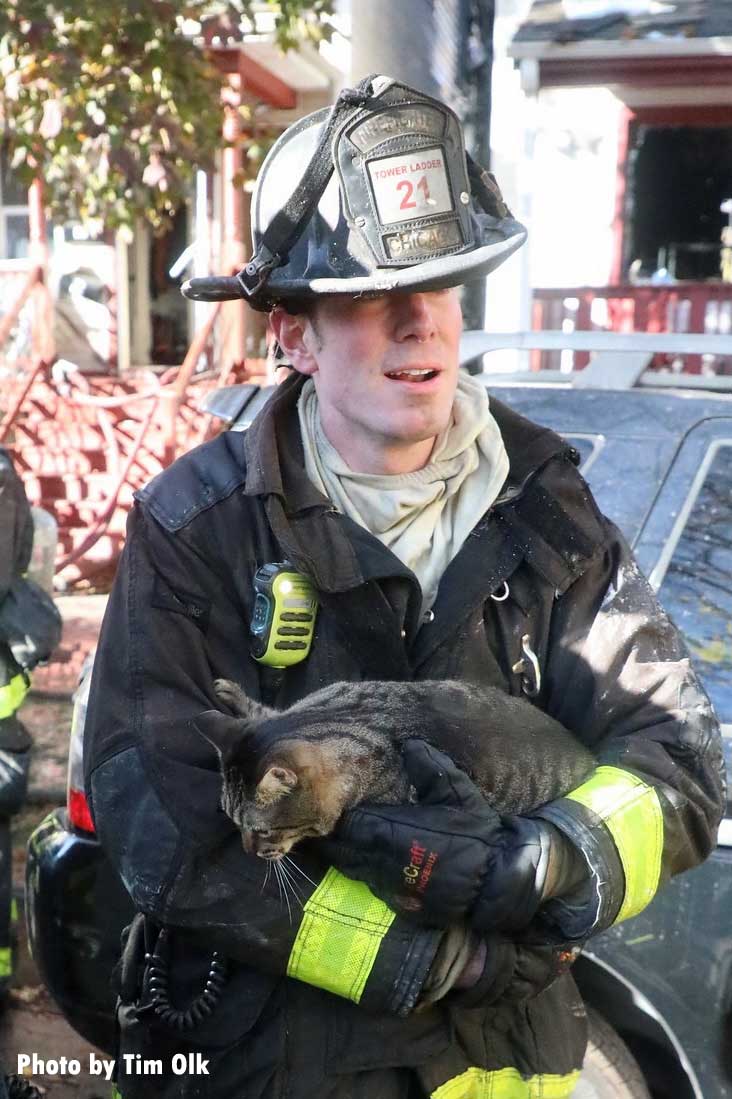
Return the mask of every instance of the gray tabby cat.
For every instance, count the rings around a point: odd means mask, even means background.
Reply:
[[[408,802],[411,789],[401,760],[400,741],[420,737],[447,754],[472,777],[490,804],[497,810],[524,813],[568,792],[586,779],[596,764],[591,754],[564,727],[530,703],[492,687],[478,687],[454,681],[337,682],[302,699],[284,711],[272,710],[248,698],[234,682],[219,679],[214,683],[218,699],[238,716],[208,710],[195,719],[195,726],[218,750],[222,776],[222,808],[241,831],[245,850],[267,860],[280,860],[303,838],[330,834],[343,812],[363,801],[391,804]]]

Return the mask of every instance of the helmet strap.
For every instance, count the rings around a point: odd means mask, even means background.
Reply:
[[[360,81],[356,87],[342,89],[330,112],[317,146],[299,183],[285,204],[268,225],[252,258],[236,276],[246,298],[250,299],[261,292],[274,269],[286,262],[290,250],[299,238],[313,215],[334,170],[331,146],[334,135],[344,122],[354,115],[371,100],[373,93],[372,83],[375,78],[373,74]]]

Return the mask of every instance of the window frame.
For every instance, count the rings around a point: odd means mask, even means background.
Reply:
[[[10,258],[7,251],[8,243],[7,221],[9,217],[22,216],[29,220],[30,212],[29,202],[21,203],[13,202],[6,204],[3,183],[6,176],[12,172],[12,167],[9,162],[7,142],[0,140],[0,260],[7,262]]]
[[[688,432],[677,452],[640,534],[637,546],[636,555],[654,591],[658,593],[714,461],[721,450],[726,447],[732,449],[732,415],[728,417],[714,417],[702,420]],[[678,499],[680,486],[683,492],[683,502],[674,515],[671,527],[662,539],[659,552],[657,534],[648,532],[668,520],[669,504]],[[722,844],[732,847],[732,817]],[[722,735],[732,740],[732,723],[722,723]]]
[[[1,182],[0,185],[0,259],[6,261],[12,259],[18,259],[23,260],[27,257],[10,257],[8,254],[8,235],[7,222],[10,217],[24,216],[29,223],[29,205],[3,205],[2,200]],[[30,244],[30,231],[28,237]]]
[[[656,592],[660,590],[682,535],[687,525],[716,456],[723,447],[732,448],[732,423],[730,437],[719,437],[710,442],[676,518],[672,529],[657,561],[649,575],[649,581]]]

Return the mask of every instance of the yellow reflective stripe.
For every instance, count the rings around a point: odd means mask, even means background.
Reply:
[[[12,923],[18,923],[18,909],[17,900],[13,897],[11,901],[10,912],[10,919]]]
[[[591,778],[566,796],[588,808],[602,820],[612,835],[625,874],[625,893],[624,900],[615,922],[619,922],[640,912],[653,899],[659,884],[663,846],[663,814],[657,792],[638,777],[620,768],[604,765],[598,767]]]
[[[564,1075],[550,1074],[540,1074],[527,1078],[523,1077],[514,1067],[497,1070],[483,1070],[473,1067],[439,1087],[431,1095],[431,1099],[568,1099],[579,1081],[580,1069]]]
[[[11,947],[0,948],[0,978],[8,977],[12,975],[12,966]]]
[[[359,1003],[367,980],[383,940],[396,914],[370,892],[364,883],[353,881],[331,867],[304,907],[302,921],[289,958],[287,973],[291,977]]]
[[[13,677],[8,684],[0,688],[0,720],[13,714],[21,704],[29,688],[27,680],[23,673]]]

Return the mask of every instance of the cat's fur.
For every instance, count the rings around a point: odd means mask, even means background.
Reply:
[[[491,805],[500,811],[526,812],[569,791],[584,780],[596,764],[591,754],[565,728],[528,702],[492,687],[478,687],[455,681],[338,682],[308,696],[283,711],[271,710],[252,700],[232,681],[216,680],[216,696],[238,716],[209,711],[196,719],[197,728],[218,750],[223,780],[222,807],[242,832],[245,849],[266,859],[280,859],[302,838],[330,834],[342,813],[363,801],[397,804],[409,800],[410,789],[400,754],[400,742],[411,737],[422,738],[449,755],[457,765],[469,773]]]

